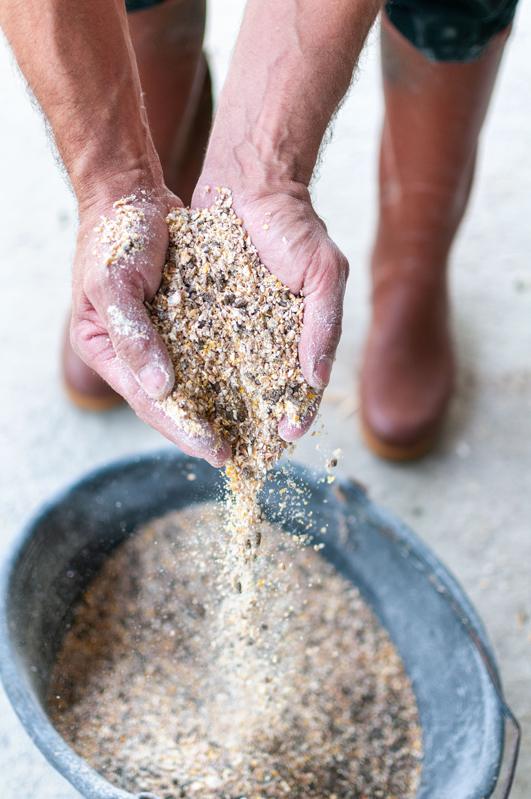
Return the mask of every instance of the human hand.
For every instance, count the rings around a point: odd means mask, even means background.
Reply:
[[[302,373],[311,386],[321,392],[327,386],[341,331],[342,307],[348,271],[348,261],[327,234],[326,226],[313,209],[307,188],[298,183],[270,192],[252,193],[233,188],[233,204],[266,267],[293,292],[305,296],[305,307],[302,333],[299,345],[299,357]],[[191,204],[197,207],[210,206],[214,200],[211,185],[222,185],[232,188],[229,183],[223,183],[221,174],[213,171],[211,175],[220,177],[216,184],[200,179]],[[287,441],[295,441],[307,431],[315,417],[315,411],[296,426],[283,419],[279,427],[279,434]]]
[[[117,203],[104,199],[80,208],[80,222],[74,266],[71,329],[72,345],[81,358],[117,392],[124,397],[140,418],[155,428],[187,454],[204,458],[214,466],[221,466],[230,455],[229,445],[217,442],[208,422],[200,422],[203,433],[193,437],[181,429],[165,411],[162,402],[169,394],[174,384],[174,370],[163,342],[149,319],[144,302],[152,298],[159,286],[168,246],[168,231],[165,219],[170,208],[183,204],[167,190],[155,191],[138,187]]]

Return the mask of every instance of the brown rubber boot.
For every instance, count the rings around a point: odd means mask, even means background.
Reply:
[[[384,15],[382,26],[382,55],[385,101],[385,114],[380,157],[380,193],[379,222],[372,260],[372,318],[361,371],[360,400],[362,433],[372,452],[391,460],[408,460],[420,457],[431,449],[440,430],[454,386],[454,363],[448,314],[447,263],[451,245],[466,208],[472,182],[479,134],[485,117],[507,33],[494,38],[482,56],[472,63],[437,63],[429,61],[396,30]]]
[[[412,274],[405,271],[400,277],[394,268],[392,276],[379,274],[373,290],[373,316],[365,353],[361,384],[361,418],[364,437],[371,450],[381,457],[392,460],[408,460],[422,457],[432,448],[454,386],[454,362],[448,324],[448,305],[444,275],[432,281],[426,279],[425,274]]]
[[[138,64],[152,136],[163,167],[166,185],[188,205],[200,174],[212,122],[212,91],[210,71],[202,49],[205,13],[205,3],[201,0],[168,0],[168,2],[130,15],[129,24]],[[103,411],[122,403],[123,399],[97,374],[81,360],[71,348],[68,325],[65,330],[62,348],[63,380],[66,392],[73,404],[84,410]]]

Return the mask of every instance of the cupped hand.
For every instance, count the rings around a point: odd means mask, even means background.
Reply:
[[[217,441],[207,422],[200,422],[201,434],[193,436],[182,430],[165,411],[163,401],[171,392],[174,382],[174,370],[163,342],[149,319],[144,303],[153,297],[159,286],[168,246],[168,231],[165,219],[170,208],[182,205],[179,199],[165,190],[154,191],[138,187],[117,203],[107,200],[95,202],[80,210],[80,223],[73,271],[73,301],[71,323],[71,342],[78,355],[117,392],[122,395],[141,419],[155,428],[187,454],[204,458],[216,467],[222,465],[230,455],[228,444]]]
[[[299,346],[299,359],[302,372],[309,385],[322,392],[328,383],[341,331],[343,302],[349,268],[347,260],[328,235],[326,227],[313,208],[308,190],[300,184],[292,184],[284,189],[254,194],[248,191],[239,192],[228,184],[217,183],[233,190],[233,206],[243,222],[265,266],[294,293],[303,295],[305,299],[303,326]],[[284,418],[279,427],[279,433],[287,441],[295,441],[307,431],[316,416],[314,412],[295,427]],[[202,207],[211,205],[214,199],[212,184],[200,179],[192,201],[193,206]]]

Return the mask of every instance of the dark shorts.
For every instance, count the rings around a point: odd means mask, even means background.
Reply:
[[[431,60],[464,62],[473,60],[480,55],[492,37],[508,26],[513,20],[518,0],[388,0],[385,7],[390,21],[411,43]],[[125,0],[128,11],[141,10],[158,4],[164,0]]]
[[[132,12],[135,11],[149,8],[156,5],[160,4],[164,0],[126,0],[126,7],[128,12]]]
[[[492,37],[510,25],[514,17],[518,0],[389,0],[386,4],[386,12],[391,22],[411,43],[431,60],[464,62],[473,60],[481,54]]]

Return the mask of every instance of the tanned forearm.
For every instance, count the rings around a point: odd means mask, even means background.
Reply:
[[[379,0],[277,0],[249,0],[226,84],[222,93],[206,161],[205,178],[224,164],[223,174],[236,186],[263,186],[270,190],[279,182],[294,181],[305,185],[309,183],[326,129],[338,105],[349,87],[359,53],[380,6]]]
[[[159,162],[151,138],[143,104],[138,73],[127,30],[127,21],[123,0],[3,0],[0,4],[0,23],[11,45],[20,67],[51,126],[57,147],[66,167],[80,204],[89,204],[98,196],[116,197],[133,186],[144,183],[157,185],[162,181]]]

